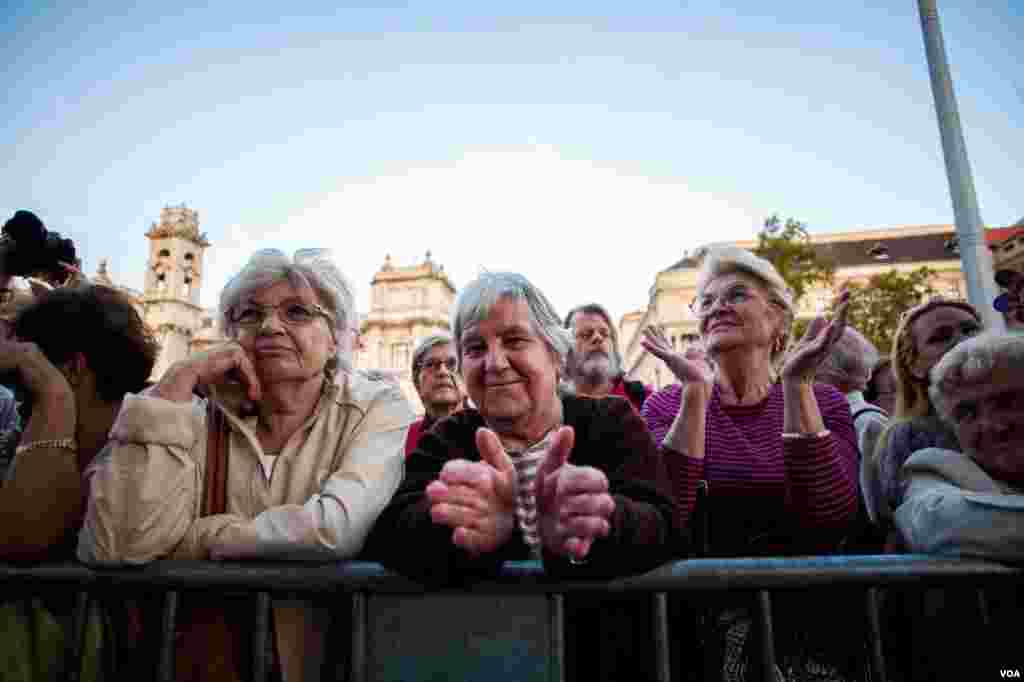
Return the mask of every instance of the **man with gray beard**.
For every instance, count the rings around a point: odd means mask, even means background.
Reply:
[[[610,395],[622,397],[630,401],[637,413],[653,390],[641,382],[625,380],[623,362],[618,346],[618,339],[616,330],[607,311],[600,304],[590,303],[573,308],[566,317],[565,326],[573,334],[574,342],[567,361],[567,374],[564,391],[582,397],[603,398]]]

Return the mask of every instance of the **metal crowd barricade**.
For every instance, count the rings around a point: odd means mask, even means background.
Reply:
[[[563,595],[577,593],[650,593],[654,620],[656,668],[659,681],[673,679],[669,653],[671,635],[665,601],[667,593],[718,593],[737,589],[757,593],[757,625],[760,630],[760,663],[770,679],[775,666],[771,592],[799,589],[822,590],[840,586],[864,586],[866,616],[870,636],[872,680],[886,680],[879,612],[879,587],[903,585],[977,588],[996,583],[1022,582],[1024,569],[988,561],[908,555],[834,556],[793,558],[705,559],[679,560],[643,574],[604,582],[584,581],[556,582],[546,577],[539,562],[511,562],[492,580],[472,584],[457,591],[433,592],[374,563],[354,562],[331,564],[265,563],[159,562],[140,568],[94,569],[75,563],[28,565],[0,564],[0,577],[7,593],[32,594],[54,588],[73,589],[78,592],[72,637],[66,648],[66,670],[77,672],[90,593],[124,590],[163,591],[163,611],[155,678],[163,682],[174,680],[174,638],[180,592],[213,591],[252,593],[254,602],[252,677],[257,682],[264,682],[268,674],[267,642],[271,596],[285,594],[313,598],[349,596],[351,605],[347,624],[352,644],[345,678],[357,682],[367,679],[368,628],[374,616],[369,600],[372,596],[475,595],[543,595],[549,606],[549,680],[564,679],[564,650]]]

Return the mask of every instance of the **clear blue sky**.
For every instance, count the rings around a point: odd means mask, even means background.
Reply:
[[[164,205],[184,203],[198,210],[211,242],[203,300],[210,305],[224,280],[255,247],[333,246],[360,293],[359,305],[365,312],[370,277],[388,252],[400,264],[418,261],[428,248],[460,284],[484,267],[518,269],[542,286],[562,310],[587,298],[607,303],[616,316],[644,305],[654,274],[702,242],[751,236],[763,217],[775,211],[807,221],[814,232],[953,222],[915,2],[547,2],[519,1],[514,13],[498,13],[486,3],[434,1],[382,7],[338,6],[334,3],[212,3],[213,8],[162,3],[16,3],[3,10],[0,60],[7,110],[0,125],[0,216],[27,207],[76,240],[90,274],[105,256],[119,281],[139,289],[147,253],[143,233]],[[983,218],[988,225],[1007,225],[1024,216],[1024,0],[940,1],[940,12]]]

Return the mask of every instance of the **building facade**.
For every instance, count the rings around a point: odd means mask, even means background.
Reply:
[[[834,287],[808,291],[800,302],[797,318],[810,319],[825,309],[836,292],[847,282],[867,283],[870,277],[893,270],[909,272],[925,266],[936,272],[931,284],[941,295],[956,298],[967,297],[953,225],[939,225],[811,235],[811,243],[820,256],[836,263]],[[649,302],[646,308],[626,314],[620,319],[620,335],[627,374],[659,388],[674,382],[674,378],[663,364],[640,346],[641,330],[648,325],[661,325],[674,346],[680,349],[697,337],[697,320],[688,307],[695,297],[700,253],[699,249],[655,275],[649,294]],[[1011,233],[1003,228],[987,232],[997,262]],[[1021,247],[1011,247],[1024,259],[1024,236],[1018,235],[1012,239],[1021,240]],[[741,248],[754,249],[757,241],[731,242]]]

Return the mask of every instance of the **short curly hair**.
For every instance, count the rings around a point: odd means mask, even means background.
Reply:
[[[19,312],[14,322],[13,331],[19,340],[36,344],[47,359],[56,366],[67,362],[75,353],[82,352],[95,376],[97,392],[102,400],[112,403],[122,399],[126,392],[141,392],[149,378],[159,353],[159,345],[130,300],[116,289],[100,285],[91,285],[75,288],[58,288],[47,293]]]

